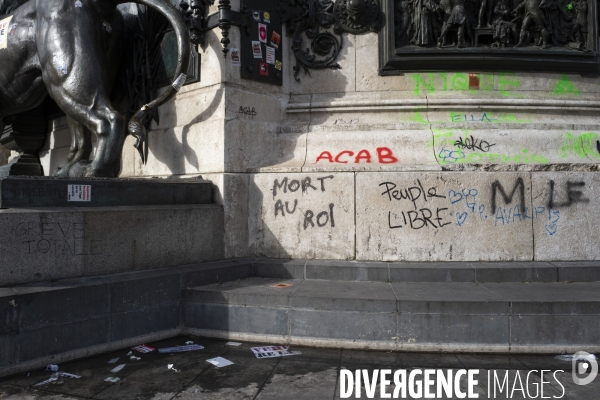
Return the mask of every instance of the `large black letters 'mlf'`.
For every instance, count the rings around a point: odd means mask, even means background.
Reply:
[[[520,210],[525,213],[525,186],[522,178],[518,178],[510,194],[511,195],[507,195],[503,187],[498,180],[492,183],[492,187],[491,202],[493,212],[496,212],[496,194],[498,190],[501,194],[505,204],[509,204],[511,203],[516,192],[519,190]]]

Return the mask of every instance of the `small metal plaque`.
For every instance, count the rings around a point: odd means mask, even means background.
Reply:
[[[282,86],[283,81],[283,69],[284,65],[283,54],[283,39],[282,22],[274,2],[266,0],[243,0],[242,8],[251,13],[251,23],[247,28],[242,28],[241,37],[241,78]]]

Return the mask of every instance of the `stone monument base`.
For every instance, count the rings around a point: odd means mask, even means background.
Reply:
[[[18,176],[0,178],[0,208],[49,207],[88,207],[111,206],[156,205],[211,204],[212,184],[201,179],[169,180],[163,179],[108,179],[97,178],[63,179],[47,177],[29,177]]]

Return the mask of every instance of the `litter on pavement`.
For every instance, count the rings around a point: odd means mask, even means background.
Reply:
[[[240,342],[227,342],[226,345],[233,346],[239,346],[243,344]]]
[[[141,357],[137,357],[132,355],[130,358],[130,360],[141,360]]]
[[[234,363],[222,357],[218,357],[214,358],[206,360],[208,362],[214,365],[219,368],[231,365],[235,364]]]
[[[286,356],[297,355],[302,353],[299,351],[288,351],[289,346],[265,346],[263,347],[255,347],[251,348],[256,358],[272,358]]]
[[[127,364],[121,364],[119,365],[110,371],[112,373],[116,373],[122,370],[126,365]]]
[[[173,370],[175,372],[181,372],[175,368],[174,369],[174,364],[168,364],[168,368],[169,370]]]
[[[173,347],[163,348],[158,349],[159,353],[166,353],[185,352],[190,351],[199,350],[204,348],[205,347],[200,345],[194,344],[190,345],[180,346]]]
[[[59,370],[59,366],[54,364],[48,364],[45,370],[48,371],[57,372]]]
[[[115,364],[119,359],[119,357],[111,359],[108,363],[111,364]]]
[[[121,380],[120,379],[119,377],[107,377],[104,381],[108,382],[115,383]]]
[[[81,378],[81,376],[64,372],[54,372],[49,379],[45,380],[34,385],[32,386],[42,386],[56,381],[61,377],[73,378],[77,379]]]
[[[148,353],[153,351],[157,349],[145,344],[141,344],[132,348],[132,350],[135,350],[142,353]]]

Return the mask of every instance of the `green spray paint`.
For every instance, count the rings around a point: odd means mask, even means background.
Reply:
[[[426,95],[428,91],[432,93],[435,92],[434,73],[427,73],[427,80],[423,78],[422,74],[413,74],[412,76],[415,81],[415,87],[414,94],[418,96],[421,94],[421,89]]]
[[[553,91],[552,94],[558,96],[568,95],[575,96],[581,95],[578,89],[566,74],[563,74],[557,82]]]
[[[429,124],[429,121],[423,116],[421,112],[412,112],[407,115],[407,119],[408,121],[417,123],[422,124]]]
[[[509,76],[513,76],[515,72],[503,72],[499,74],[498,83],[498,89],[502,96],[509,96],[510,94],[509,92],[510,88],[517,89],[521,83],[519,79],[515,78],[508,78]]]
[[[565,158],[574,153],[577,157],[584,158],[591,157],[600,159],[600,155],[597,150],[596,143],[598,139],[598,134],[593,132],[584,133],[577,135],[567,132],[561,148],[561,156]]]

